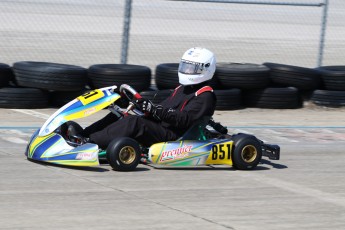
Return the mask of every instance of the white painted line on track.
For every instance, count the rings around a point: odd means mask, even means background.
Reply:
[[[294,130],[298,133],[305,134],[309,134],[311,133],[301,129],[296,129]]]
[[[302,195],[309,197],[312,197],[320,201],[331,203],[335,205],[345,207],[345,199],[342,197],[335,195],[337,194],[332,194],[315,189],[289,182],[287,182],[277,179],[267,177],[263,175],[258,175],[254,173],[245,172],[241,171],[239,175],[253,179],[260,182],[261,183],[276,187],[287,191]]]
[[[266,133],[272,134],[281,135],[284,133],[280,132],[270,129],[264,129],[263,131]]]
[[[40,118],[45,120],[49,118],[51,116],[43,113],[41,113],[33,110],[21,109],[10,109],[13,111],[29,115],[35,117]]]
[[[300,141],[293,139],[292,139],[285,137],[278,136],[275,136],[271,138],[278,141],[289,142],[293,143],[297,143]]]
[[[321,132],[330,134],[334,134],[335,132],[331,130],[327,129],[321,129]]]
[[[299,141],[297,140],[285,137],[273,136],[275,137],[270,138],[276,140],[276,141],[289,142],[294,143],[298,143]],[[270,143],[268,142],[272,142],[272,140],[268,141],[267,141],[263,139],[262,140],[262,141]]]
[[[252,135],[253,135],[255,134],[246,130],[240,129],[233,129],[235,130],[231,130],[235,133],[242,133]]]
[[[33,135],[30,133],[26,133],[19,130],[9,129],[2,129],[4,130],[0,130],[0,134],[4,134],[8,135],[10,134],[14,134],[18,136],[24,136],[29,137]]]
[[[20,138],[14,137],[4,137],[0,138],[2,139],[9,142],[17,144],[26,144],[29,142],[26,140],[24,140]]]

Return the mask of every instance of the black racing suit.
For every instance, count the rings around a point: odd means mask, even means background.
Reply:
[[[90,141],[96,143],[100,148],[105,149],[114,138],[121,137],[130,137],[136,140],[141,144],[145,146],[149,146],[155,143],[176,140],[181,136],[198,120],[205,116],[212,116],[214,112],[216,103],[216,98],[213,92],[207,91],[195,97],[195,92],[206,84],[198,84],[200,85],[188,86],[180,86],[176,88],[172,95],[159,104],[163,107],[159,116],[160,121],[157,120],[149,116],[145,117],[130,115],[118,120],[117,116],[111,113],[83,130],[82,135],[90,138]]]

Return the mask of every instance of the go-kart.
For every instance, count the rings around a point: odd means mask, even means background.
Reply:
[[[114,170],[123,171],[130,171],[135,169],[139,163],[143,163],[155,165],[176,166],[229,165],[241,170],[252,169],[256,167],[264,155],[273,160],[280,160],[280,146],[267,144],[252,135],[242,133],[229,135],[226,128],[216,122],[210,117],[206,117],[195,123],[185,134],[175,141],[156,143],[151,146],[143,146],[134,139],[127,137],[114,139],[106,149],[100,149],[97,144],[80,142],[77,136],[68,134],[68,127],[72,126],[76,129],[81,128],[74,120],[88,116],[107,108],[121,119],[126,116],[145,116],[132,101],[142,97],[129,85],[124,84],[120,86],[119,93],[115,92],[116,86],[101,88],[86,93],[78,97],[57,110],[32,136],[27,146],[25,154],[29,160],[72,166],[98,166],[100,161],[109,163]],[[116,103],[121,97],[126,98],[128,106],[124,109]]]

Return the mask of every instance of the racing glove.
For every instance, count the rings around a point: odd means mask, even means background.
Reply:
[[[142,98],[138,99],[135,99],[135,103],[139,108],[142,112],[153,117],[155,119],[159,121],[161,121],[161,117],[160,116],[162,112],[163,108],[161,105],[157,105],[153,104],[150,100]]]

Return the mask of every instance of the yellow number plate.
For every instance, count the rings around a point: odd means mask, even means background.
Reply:
[[[206,161],[206,164],[223,164],[232,165],[231,153],[232,147],[233,142],[231,141],[227,142],[226,142],[219,144],[217,144],[213,145],[209,155]]]
[[[104,95],[104,93],[100,90],[96,89],[96,90],[91,91],[80,96],[77,98],[83,103],[81,104],[86,105],[103,97]]]

